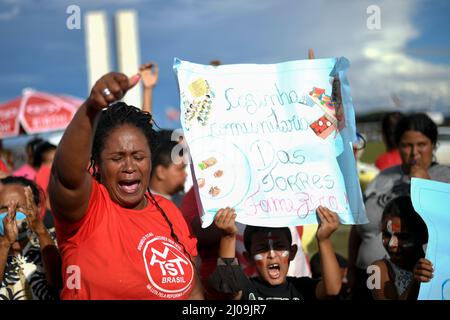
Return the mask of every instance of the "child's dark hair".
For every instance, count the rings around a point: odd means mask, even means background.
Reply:
[[[320,256],[319,252],[317,252],[311,257],[310,261],[310,265],[312,276],[312,278],[317,278],[317,279],[322,277],[322,268],[320,264]],[[346,258],[345,258],[341,255],[337,253],[335,255],[338,262],[339,268],[343,269],[348,267],[348,262]]]
[[[411,200],[410,196],[402,196],[395,198],[388,203],[384,209],[382,219],[384,219],[387,217],[398,217],[404,223],[414,230],[413,235],[419,240],[419,244],[422,245],[428,242],[428,234],[427,227],[425,223],[418,213],[414,209]]]
[[[100,182],[100,178],[97,166],[101,164],[100,155],[103,150],[106,140],[114,129],[120,126],[128,124],[137,128],[143,133],[147,140],[151,154],[156,148],[154,147],[158,144],[156,131],[153,128],[153,121],[152,116],[149,112],[144,112],[134,106],[130,106],[122,102],[117,102],[102,111],[95,133],[92,147],[90,169],[94,178]],[[154,203],[157,207],[170,227],[172,237],[177,243],[181,245],[184,251],[191,260],[193,260],[184,245],[180,242],[178,237],[175,233],[171,222],[166,214],[155,199],[149,188],[147,189]]]
[[[438,133],[436,125],[430,117],[424,113],[416,113],[404,117],[399,121],[395,129],[395,141],[397,145],[398,145],[403,134],[407,131],[411,130],[418,131],[430,139],[433,145],[436,145]]]
[[[36,205],[39,207],[41,200],[40,192],[38,186],[32,181],[24,177],[18,176],[8,176],[0,180],[0,183],[4,185],[11,185],[15,184],[20,185],[26,187],[30,186],[33,195],[33,199]]]
[[[247,252],[251,254],[251,243],[253,234],[260,232],[268,233],[269,232],[279,231],[286,234],[287,237],[290,245],[292,242],[292,237],[290,229],[287,227],[278,227],[280,228],[269,227],[253,226],[247,225],[244,231],[244,246]]]
[[[173,130],[161,130],[157,132],[158,139],[158,143],[155,147],[155,151],[152,155],[152,169],[151,176],[153,176],[156,171],[155,169],[160,165],[167,168],[173,163],[171,156],[172,152],[177,145],[179,141],[174,141],[171,139]],[[178,155],[183,156],[181,148],[181,153]]]
[[[400,120],[405,116],[400,112],[394,111],[396,112],[390,112],[385,114],[382,119],[382,132],[385,139],[386,147],[388,151],[394,149],[398,146],[397,145],[395,137],[395,132],[396,126]]]
[[[47,141],[43,141],[35,145],[35,146],[33,154],[33,167],[38,168],[42,165],[43,159],[43,154],[51,150],[56,150],[57,148],[56,146]]]
[[[27,152],[30,151],[33,156],[36,151],[37,146],[41,143],[45,141],[44,140],[38,137],[35,137],[27,143],[26,148]]]

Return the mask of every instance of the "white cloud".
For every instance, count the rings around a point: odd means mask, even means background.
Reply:
[[[312,40],[309,45],[315,49],[317,57],[324,57],[340,55],[346,56],[351,62],[349,74],[353,100],[357,111],[367,111],[373,108],[395,108],[391,97],[393,93],[398,96],[405,110],[410,109],[420,110],[442,106],[446,107],[445,111],[450,112],[450,65],[436,64],[410,56],[407,48],[408,42],[420,36],[420,32],[414,24],[413,19],[418,9],[419,1],[386,1],[361,1],[357,2],[333,1],[324,1],[320,3],[328,9],[321,11],[322,28],[308,28],[308,40]],[[367,15],[366,8],[375,2],[381,9],[381,30],[369,30],[366,25]],[[315,17],[303,23],[312,25]],[[327,22],[332,21],[334,28]]]
[[[450,65],[438,65],[409,56],[406,49],[407,42],[420,35],[412,24],[412,19],[416,9],[414,2],[398,1],[400,2],[384,2],[382,14],[386,11],[384,25],[380,31],[380,39],[369,41],[364,44],[361,58],[365,63],[360,68],[359,72],[367,81],[355,82],[354,87],[357,91],[353,90],[357,97],[359,92],[380,94],[384,96],[384,104],[393,106],[393,102],[389,103],[389,98],[392,93],[399,95],[403,106],[415,109],[422,109],[433,107],[432,103],[442,103],[449,100],[450,96],[449,86],[450,82]]]

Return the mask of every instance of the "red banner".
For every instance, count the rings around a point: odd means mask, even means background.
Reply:
[[[10,137],[18,135],[20,130],[20,124],[27,134],[41,133],[59,130],[64,130],[70,122],[74,115],[77,109],[81,105],[82,100],[69,96],[61,96],[30,90],[24,90],[22,97],[13,100],[0,105],[0,138]]]
[[[19,135],[19,119],[21,98],[16,98],[16,99],[0,105],[0,138],[15,136]]]

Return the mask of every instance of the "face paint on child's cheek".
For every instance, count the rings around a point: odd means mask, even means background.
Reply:
[[[280,256],[280,262],[284,264],[288,264],[289,262],[289,255],[290,255],[288,250],[284,250],[284,252],[283,250]]]
[[[393,224],[392,220],[388,220],[387,223],[387,230],[390,235],[388,246],[390,247],[394,246],[398,246],[398,239],[396,235],[393,233],[401,231],[400,230],[400,228],[398,224]]]
[[[400,233],[401,229],[401,228],[400,224],[396,223],[395,224],[392,220],[388,220],[388,230],[392,233]]]
[[[257,261],[262,261],[263,260],[263,256],[260,254],[255,254],[254,256],[254,260]]]

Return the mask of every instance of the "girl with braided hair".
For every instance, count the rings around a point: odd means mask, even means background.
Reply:
[[[139,76],[128,77],[119,73],[109,73],[98,80],[92,89],[90,95],[77,112],[61,140],[54,160],[49,190],[52,208],[54,212],[58,241],[63,259],[64,287],[61,294],[61,299],[203,299],[203,292],[192,262],[196,255],[196,240],[190,237],[188,228],[180,212],[173,203],[157,195],[152,195],[149,189],[152,150],[155,143],[155,132],[152,127],[152,118],[150,114],[118,101],[127,91],[139,82]],[[90,161],[90,172],[86,168]]]

